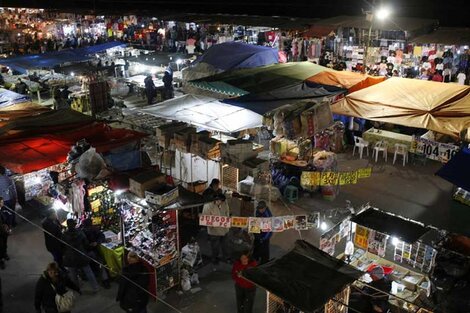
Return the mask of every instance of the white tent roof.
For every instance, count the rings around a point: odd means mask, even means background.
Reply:
[[[249,110],[221,102],[213,98],[191,95],[186,95],[172,99],[150,106],[138,110],[141,112],[167,119],[176,120],[198,126],[206,129],[229,133],[262,126],[262,116]]]

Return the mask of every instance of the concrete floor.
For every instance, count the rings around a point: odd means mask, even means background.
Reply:
[[[380,162],[373,165],[372,177],[360,180],[358,184],[342,187],[340,194],[333,202],[325,201],[319,196],[301,198],[295,205],[286,205],[280,202],[271,205],[274,215],[298,214],[315,211],[324,212],[331,208],[344,207],[346,199],[351,200],[354,206],[358,206],[367,202],[376,207],[449,230],[464,234],[470,235],[470,209],[451,200],[452,185],[433,174],[441,165],[435,162],[430,162],[425,166],[418,165],[394,166]],[[9,253],[12,259],[8,262],[6,270],[0,271],[6,313],[34,313],[33,301],[35,283],[51,258],[45,249],[41,230],[22,220],[9,241]],[[190,312],[225,313],[236,312],[233,285],[230,276],[230,265],[222,264],[214,270],[210,264],[199,271],[202,290],[194,294],[177,295],[174,291],[168,294],[165,300],[182,312]],[[113,313],[121,311],[115,300],[117,286],[114,282],[111,290],[100,290],[97,295],[90,295],[88,286],[84,286],[84,295],[80,297],[73,313]],[[285,232],[273,234],[271,251],[273,257],[279,256],[291,248],[295,240],[302,238],[318,246],[320,230],[298,231],[290,230]],[[352,170],[369,165],[367,159],[359,160],[349,154],[339,155],[340,170]],[[258,290],[254,312],[261,313],[265,307],[265,292]],[[149,307],[149,312],[177,312],[161,303],[152,303]],[[37,212],[25,211],[26,216],[36,223],[40,222]],[[201,246],[206,246],[206,242],[202,241]]]

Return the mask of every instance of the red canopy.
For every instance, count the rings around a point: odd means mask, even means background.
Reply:
[[[39,170],[65,161],[68,153],[73,145],[78,141],[85,138],[98,152],[106,152],[131,142],[141,139],[147,135],[137,132],[124,129],[114,129],[102,123],[94,123],[74,130],[50,135],[43,135],[35,137],[20,138],[16,138],[12,140],[4,140],[0,142],[2,149],[0,149],[0,164],[17,173],[23,174]]]

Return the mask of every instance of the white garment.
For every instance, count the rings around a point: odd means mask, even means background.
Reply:
[[[466,75],[464,73],[460,73],[457,75],[458,83],[461,85],[465,85]]]
[[[431,63],[429,62],[425,62],[422,64],[422,68],[426,69],[427,70],[431,69],[432,67]]]
[[[187,45],[186,48],[188,54],[194,54],[195,48],[195,46],[193,45]]]
[[[226,201],[223,201],[219,207],[215,202],[212,202],[204,204],[202,213],[203,215],[216,216],[229,216],[229,209]],[[207,229],[208,234],[214,236],[224,236],[228,233],[229,229],[230,228],[216,227],[212,227],[208,226]]]
[[[444,64],[441,63],[439,64],[436,65],[436,70],[444,70]]]

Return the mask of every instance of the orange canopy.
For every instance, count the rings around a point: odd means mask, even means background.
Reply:
[[[384,81],[386,77],[375,77],[359,73],[346,71],[323,71],[307,79],[307,81],[314,83],[325,85],[334,86],[341,88],[348,89],[348,92],[353,92],[376,84]]]
[[[371,120],[431,130],[441,133],[458,137],[460,133],[470,127],[470,87],[455,84],[402,78],[390,78],[382,83],[353,93],[332,105],[332,113],[363,118]]]

